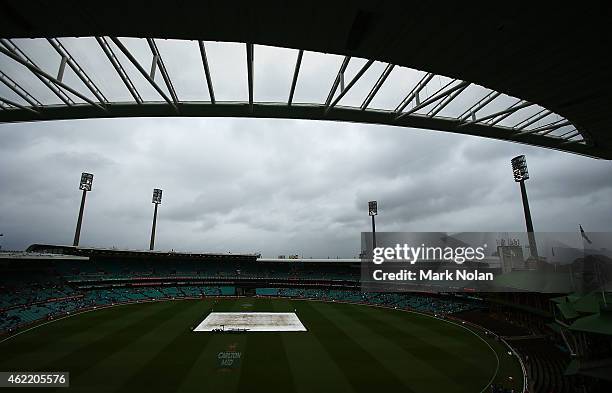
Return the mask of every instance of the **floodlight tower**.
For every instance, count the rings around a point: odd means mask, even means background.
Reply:
[[[371,216],[372,222],[372,249],[376,248],[376,242],[375,221],[375,217],[377,214],[377,201],[369,201],[368,204],[369,215]]]
[[[79,245],[80,235],[83,216],[86,197],[86,193],[92,189],[93,179],[93,174],[83,172],[81,176],[80,184],[79,189],[83,191],[77,223],[73,244],[75,247]]]
[[[155,206],[154,211],[153,221],[151,234],[150,245],[150,250],[154,250],[155,237],[156,225],[157,217],[158,205],[161,204],[162,194],[162,190],[160,189],[154,189],[153,192],[152,202]]]
[[[525,184],[525,180],[529,179],[529,173],[527,167],[525,155],[521,155],[512,159],[511,161],[513,172],[514,180],[520,184],[523,205],[528,236],[531,257],[538,258],[537,244],[536,243],[532,221]]]

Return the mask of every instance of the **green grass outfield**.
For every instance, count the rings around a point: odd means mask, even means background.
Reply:
[[[481,392],[492,380],[520,391],[522,380],[519,362],[502,344],[482,334],[482,338],[463,327],[418,314],[366,306],[298,300],[251,298],[219,299],[210,298],[205,300],[187,300],[119,306],[85,313],[44,325],[0,343],[0,371],[69,371],[71,387],[54,389],[60,392],[268,392],[372,392],[385,391],[418,392]],[[229,334],[190,331],[212,310],[224,311],[295,311],[308,332],[253,332]],[[229,350],[241,352],[240,364],[233,368],[221,368],[217,354]],[[29,389],[19,388],[14,391],[24,392]],[[51,390],[37,388],[38,393]]]

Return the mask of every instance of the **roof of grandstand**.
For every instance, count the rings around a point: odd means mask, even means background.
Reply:
[[[606,335],[612,335],[612,309],[605,307],[598,313],[578,319],[570,326],[570,329]]]
[[[567,319],[572,319],[576,318],[581,315],[574,309],[570,303],[560,303],[556,306],[561,312],[564,318]]]
[[[572,294],[551,299],[555,303],[558,310],[569,325],[569,329],[605,335],[612,335],[612,293],[592,292],[587,294]]]
[[[297,262],[326,263],[360,263],[362,259],[354,258],[258,258],[257,261],[260,262],[288,262],[292,263]]]
[[[11,260],[45,260],[52,259],[57,260],[59,259],[64,260],[68,259],[73,260],[88,260],[89,258],[85,256],[70,255],[54,253],[29,252],[17,251],[12,251],[10,252],[0,252],[0,260],[4,259]]]
[[[599,312],[604,302],[604,298],[601,292],[592,292],[587,294],[581,295],[576,293],[551,299],[553,302],[557,303],[559,309],[561,305],[563,305],[576,313],[586,313],[590,314]],[[605,293],[605,303],[612,304],[612,293]]]
[[[25,250],[29,253],[61,254],[66,255],[92,257],[110,257],[133,258],[149,257],[158,258],[166,258],[179,257],[183,259],[202,260],[217,260],[221,259],[230,260],[234,260],[238,259],[255,261],[261,255],[257,253],[202,253],[180,252],[172,250],[168,251],[133,250],[110,248],[80,247],[64,245],[38,244],[32,244]]]

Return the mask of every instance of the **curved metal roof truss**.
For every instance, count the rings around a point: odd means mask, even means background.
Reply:
[[[144,38],[89,37],[85,38],[0,39],[0,122],[21,122],[66,119],[171,116],[284,118],[347,121],[438,130],[500,139],[594,156],[588,136],[566,119],[541,106],[468,82],[372,60],[247,44]]]

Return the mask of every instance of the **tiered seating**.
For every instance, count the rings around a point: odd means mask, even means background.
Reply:
[[[305,298],[358,303],[365,303],[418,311],[436,314],[451,314],[475,308],[476,304],[452,298],[446,297],[436,297],[425,295],[406,293],[366,293],[355,290],[331,290],[304,288],[285,288],[273,289],[267,288],[263,290],[258,290],[257,294],[261,294],[267,296],[275,296]]]
[[[542,393],[555,392],[562,393],[572,393],[576,384],[574,378],[565,376],[564,371],[569,363],[569,358],[545,338],[538,338],[534,339],[513,340],[511,343],[524,361],[528,376],[533,382],[535,393]]]
[[[97,306],[104,306],[129,302],[189,297],[232,295],[236,292],[234,287],[185,286],[181,287],[126,287],[94,289],[87,291],[77,292],[69,288],[60,290],[55,288],[40,292],[55,295],[60,294],[73,296],[72,298],[60,300],[53,298],[41,303],[19,304],[0,312],[0,332],[10,331],[21,325],[28,324],[38,321],[65,315],[81,310]],[[15,298],[10,296],[2,299],[5,303],[9,303],[13,298],[22,303],[26,300],[22,297]],[[40,301],[43,296],[29,296],[25,299],[36,299]]]
[[[161,287],[159,290],[167,297],[174,298],[183,296],[176,287]]]
[[[256,295],[261,296],[278,296],[278,289],[274,288],[257,288],[256,291]]]
[[[230,296],[235,295],[236,291],[235,292],[235,287],[231,286],[224,286],[220,287],[220,294],[223,296]]]
[[[105,280],[111,281],[137,278],[190,277],[202,279],[211,278],[248,279],[250,278],[267,279],[316,280],[326,280],[359,281],[359,271],[346,264],[316,264],[301,262],[280,262],[242,263],[238,261],[234,263],[209,261],[205,263],[194,261],[154,261],[141,260],[111,261],[99,260],[95,261],[82,261],[58,262],[57,271],[70,282],[85,282]]]
[[[523,327],[516,324],[513,320],[507,319],[503,315],[481,310],[470,310],[468,311],[459,313],[457,316],[464,320],[472,322],[480,326],[482,326],[495,333],[502,336],[524,336],[531,333]]]
[[[186,297],[201,297],[202,293],[199,287],[186,286],[183,286],[179,287],[180,292]]]
[[[158,289],[154,287],[145,287],[142,292],[144,296],[145,296],[150,299],[159,299],[167,297],[163,292]]]
[[[50,283],[30,282],[13,282],[11,286],[6,288],[0,292],[0,310],[9,308],[21,305],[47,301],[47,300],[57,298],[62,298],[75,295],[75,291],[68,286],[64,286],[54,282]]]

